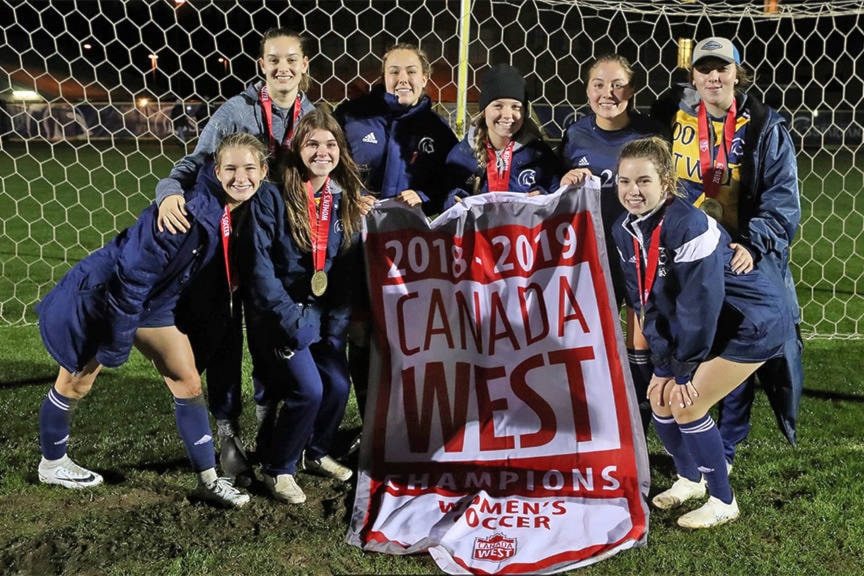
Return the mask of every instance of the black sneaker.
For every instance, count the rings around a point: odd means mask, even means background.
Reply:
[[[222,437],[220,456],[220,464],[223,474],[234,482],[237,486],[248,487],[254,478],[254,473],[250,465],[246,454],[241,445],[240,439],[236,436]]]
[[[362,441],[362,432],[356,435],[348,449],[345,454],[346,457],[351,456],[358,452],[360,448]]]

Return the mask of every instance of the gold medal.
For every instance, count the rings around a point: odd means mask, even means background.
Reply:
[[[324,294],[327,288],[328,280],[326,272],[320,270],[313,273],[311,280],[311,289],[314,296],[318,297]]]
[[[706,198],[699,207],[705,213],[718,221],[722,218],[724,211],[723,205],[720,202],[713,198]]]

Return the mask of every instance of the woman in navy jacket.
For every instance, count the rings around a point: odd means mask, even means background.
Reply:
[[[652,106],[652,116],[669,132],[680,182],[690,201],[710,213],[727,229],[734,240],[747,251],[749,258],[763,268],[772,267],[784,278],[784,289],[797,330],[787,341],[783,357],[769,360],[756,373],[769,399],[779,426],[790,443],[796,443],[797,414],[803,383],[801,356],[803,345],[797,326],[800,322],[800,310],[789,264],[792,243],[799,227],[801,212],[795,148],[784,117],[746,91],[752,78],[741,62],[740,53],[730,40],[722,37],[711,37],[698,42],[693,51],[690,84],[676,86]],[[724,441],[727,462],[732,465],[737,445],[749,435],[751,410],[754,394],[754,377],[726,397],[720,405],[718,422]]]
[[[66,453],[72,414],[78,401],[88,393],[102,366],[118,367],[127,360],[133,345],[154,363],[173,394],[177,426],[199,480],[197,496],[224,505],[239,507],[248,502],[248,496],[237,491],[229,482],[216,476],[214,450],[207,410],[188,337],[175,327],[175,307],[182,291],[213,257],[230,258],[231,219],[237,222],[241,206],[256,194],[267,172],[266,149],[255,137],[240,132],[224,138],[215,151],[215,166],[201,171],[194,187],[186,192],[186,204],[192,223],[187,235],[175,235],[157,230],[157,207],[151,204],[132,225],[99,250],[78,263],[38,305],[40,331],[46,348],[60,365],[59,374],[40,411],[40,440],[43,456],[38,469],[41,482],[82,489],[100,484],[103,477],[74,463]]]
[[[536,194],[553,192],[559,187],[561,167],[558,157],[542,139],[539,129],[528,116],[525,80],[516,68],[505,65],[496,65],[484,74],[479,104],[480,111],[473,121],[468,133],[447,157],[447,176],[451,184],[445,206],[445,210],[467,196],[481,193],[506,191]]]
[[[276,499],[291,503],[304,503],[305,495],[294,479],[298,467],[345,482],[352,472],[328,456],[331,441],[342,420],[350,389],[346,353],[346,335],[351,313],[351,291],[362,275],[359,245],[363,206],[359,173],[349,155],[342,129],[329,113],[316,109],[299,120],[284,173],[284,195],[269,190],[260,196],[251,213],[252,255],[246,280],[249,293],[247,312],[248,335],[254,375],[265,387],[268,397],[283,401],[271,437],[260,454],[265,484]]]
[[[425,53],[412,44],[400,43],[390,48],[383,57],[382,70],[383,84],[374,85],[371,93],[341,104],[333,113],[344,130],[351,154],[360,172],[365,188],[382,199],[396,197],[413,206],[421,205],[426,215],[434,215],[440,211],[447,189],[441,175],[447,155],[457,142],[457,138],[445,120],[432,109],[432,102],[425,91],[431,72],[431,65]]]
[[[342,126],[354,161],[358,167],[365,189],[379,198],[397,198],[413,207],[418,206],[430,217],[441,211],[448,190],[444,170],[446,157],[458,140],[446,121],[433,110],[433,102],[425,91],[432,72],[431,65],[425,52],[413,44],[398,43],[387,50],[382,59],[382,82],[373,86],[371,92],[346,102],[336,108],[334,115]],[[369,312],[362,296],[358,296],[354,322],[351,331],[349,351],[352,380],[359,411],[363,416],[368,385],[370,326],[368,320]],[[359,447],[359,436],[352,446],[351,452]]]
[[[605,235],[609,268],[615,299],[613,308],[616,316],[624,299],[624,283],[612,237],[612,226],[624,211],[617,197],[616,168],[620,151],[626,143],[635,139],[656,134],[659,130],[635,108],[634,97],[638,89],[633,67],[627,58],[619,54],[605,54],[596,59],[585,76],[586,94],[591,113],[583,116],[572,123],[563,136],[560,149],[562,162],[568,170],[561,179],[563,185],[580,185],[587,176],[598,176],[601,184],[600,209]],[[651,411],[644,397],[653,369],[650,363],[650,353],[632,310],[628,308],[626,314],[626,330],[625,339],[629,364],[637,396],[640,400],[640,415],[646,432],[650,424]]]
[[[641,318],[643,332],[649,342],[655,369],[648,391],[656,430],[667,451],[672,455],[679,478],[670,489],[655,496],[652,503],[660,509],[672,508],[692,499],[704,496],[706,485],[711,498],[701,507],[678,518],[679,526],[704,529],[736,519],[740,512],[730,486],[720,434],[708,411],[768,359],[782,356],[784,343],[795,332],[783,289],[783,278],[771,267],[756,267],[746,275],[733,272],[731,239],[726,231],[714,220],[677,193],[677,182],[669,145],[657,137],[636,140],[623,147],[618,166],[618,196],[627,211],[615,224],[613,232],[625,278],[628,302]]]

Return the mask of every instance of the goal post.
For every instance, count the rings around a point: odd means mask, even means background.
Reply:
[[[864,166],[858,160],[862,147],[864,75],[858,56],[864,49],[864,3],[859,1],[797,2],[782,0],[737,1],[487,0],[354,0],[342,3],[307,0],[273,3],[142,0],[119,2],[5,0],[0,6],[0,25],[5,41],[0,47],[0,303],[0,325],[35,323],[34,305],[74,263],[129,224],[153,197],[155,182],[194,145],[194,137],[215,108],[259,76],[256,66],[258,42],[265,29],[278,25],[299,29],[312,39],[310,98],[336,104],[369,88],[380,76],[380,55],[395,42],[412,42],[425,49],[434,67],[428,91],[454,130],[465,126],[476,106],[480,76],[490,63],[512,63],[526,75],[533,113],[552,142],[587,105],[582,77],[591,61],[602,53],[619,52],[633,62],[638,73],[637,106],[647,110],[657,96],[687,73],[678,66],[689,41],[712,35],[729,36],[741,50],[745,66],[754,73],[753,93],[787,117],[797,149],[803,218],[792,252],[792,266],[803,311],[802,331],[809,337],[864,338],[864,200]]]

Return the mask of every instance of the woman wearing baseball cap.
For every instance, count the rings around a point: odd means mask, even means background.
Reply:
[[[800,323],[800,312],[789,266],[790,248],[800,221],[800,204],[795,150],[786,122],[780,114],[744,91],[751,82],[750,74],[742,67],[740,52],[730,39],[711,36],[699,42],[693,50],[690,84],[677,85],[653,105],[652,116],[666,129],[672,142],[676,173],[688,199],[718,221],[731,235],[734,246],[740,246],[732,262],[732,269],[740,275],[757,267],[774,279],[778,291],[785,294],[796,326]],[[782,431],[794,445],[798,404],[803,384],[800,331],[784,345],[784,356],[767,361],[756,373],[769,398]],[[721,401],[717,425],[722,436],[727,467],[731,468],[737,445],[746,438],[750,427],[750,411],[753,399],[753,376]],[[690,498],[683,491],[680,503]],[[711,519],[706,517],[705,526],[711,526]]]
[[[467,135],[448,155],[446,164],[451,188],[444,207],[448,208],[468,196],[481,193],[506,191],[536,194],[553,192],[560,184],[560,163],[557,156],[543,140],[539,129],[529,116],[525,79],[516,68],[502,63],[490,68],[483,77],[479,102],[479,112],[473,119]]]

